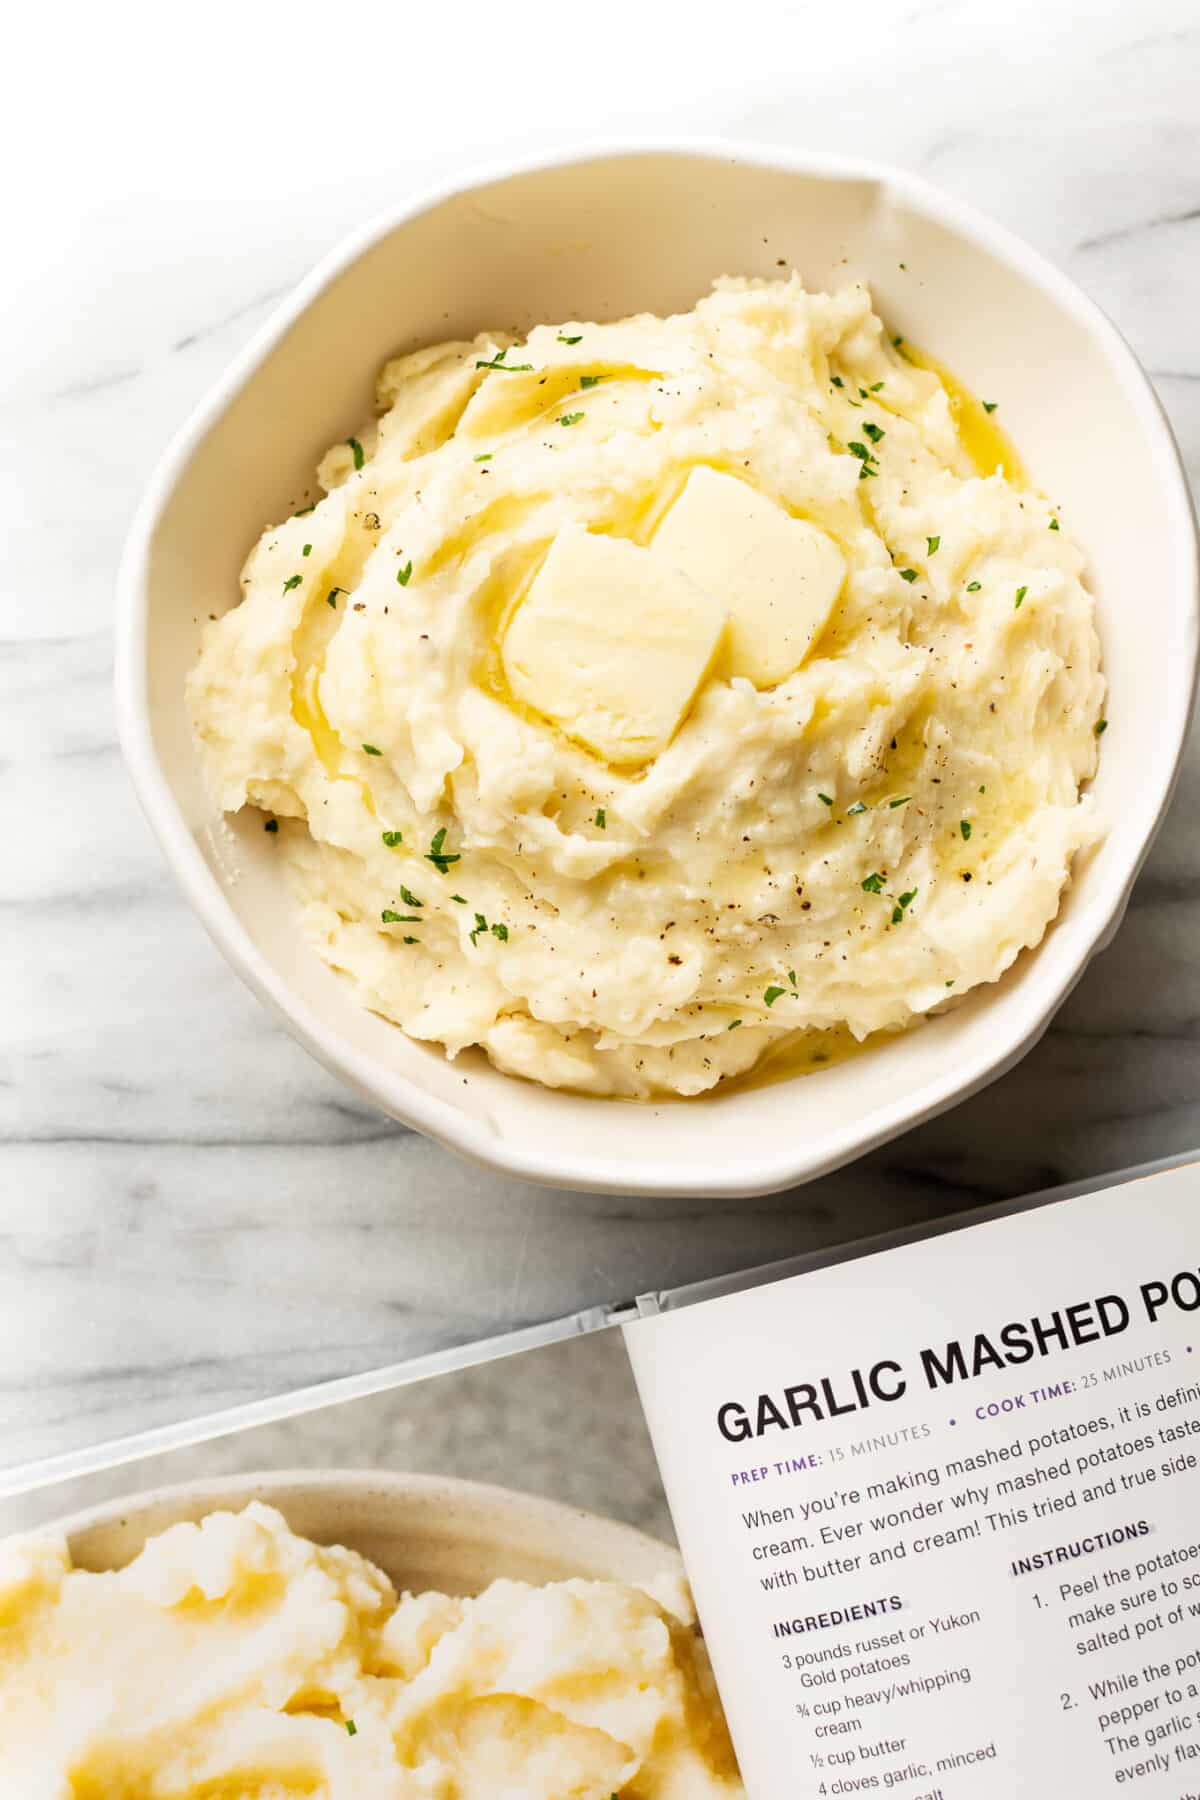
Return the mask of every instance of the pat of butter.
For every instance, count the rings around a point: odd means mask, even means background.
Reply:
[[[781,507],[740,480],[703,466],[693,469],[681,494],[654,535],[652,553],[667,559],[710,593],[729,614],[726,672],[747,677],[760,687],[776,684],[801,665],[826,622],[841,589],[847,567],[840,549],[824,531],[806,521],[793,519]]]
[[[569,527],[559,534],[503,637],[502,661],[511,692],[610,763],[644,763],[666,748],[707,672],[722,635],[725,619],[722,609],[671,563],[628,541]]]

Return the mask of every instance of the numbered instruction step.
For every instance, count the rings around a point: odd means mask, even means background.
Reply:
[[[1143,1392],[1100,1413],[938,1460],[922,1460],[854,1487],[849,1482],[769,1505],[740,1506],[736,1520],[746,1547],[746,1572],[767,1595],[804,1597],[802,1607],[781,1607],[769,1623],[778,1661],[795,1690],[791,1713],[804,1727],[817,1795],[890,1792],[915,1800],[985,1791],[968,1778],[1011,1754],[1021,1717],[990,1717],[999,1694],[989,1671],[997,1639],[1017,1628],[1022,1646],[1054,1669],[1060,1730],[1092,1737],[1111,1785],[1187,1796],[1187,1771],[1193,1766],[1200,1798],[1200,1510],[1194,1537],[1167,1544],[1173,1526],[1146,1501],[1200,1468],[1195,1452],[1179,1447],[1200,1432],[1200,1383],[1145,1386],[1174,1359],[1163,1351],[1121,1371],[1122,1380],[1140,1378]],[[740,1469],[729,1481],[736,1494],[781,1495],[818,1474],[814,1460],[784,1459]],[[920,1568],[935,1562],[949,1574],[962,1601],[939,1612],[922,1605]],[[1146,1781],[1178,1774],[1185,1785],[1146,1788]],[[1006,1420],[1023,1408],[995,1405],[991,1417]],[[1160,1659],[1151,1653],[1165,1633],[1174,1648]],[[1101,1523],[1115,1503],[1126,1508],[1118,1523]],[[1060,1397],[1073,1398],[1081,1384],[1067,1383]],[[933,1428],[914,1442],[932,1447]]]

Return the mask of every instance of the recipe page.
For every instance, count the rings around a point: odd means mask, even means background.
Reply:
[[[1200,1797],[1200,1171],[1192,1165],[627,1325],[625,1336],[750,1800],[884,1793],[908,1800],[1025,1795]]]

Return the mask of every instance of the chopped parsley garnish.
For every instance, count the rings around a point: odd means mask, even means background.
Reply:
[[[398,584],[403,587],[407,586],[410,580],[413,570],[413,564],[411,559],[402,567],[397,569],[396,579]]]
[[[269,833],[277,833],[279,829],[278,820],[273,818],[266,821],[264,825],[264,830]]]
[[[976,592],[981,590],[981,583],[977,580],[967,584],[966,592]]]
[[[602,374],[585,374],[581,376],[579,385],[582,391],[595,387],[607,377]]]
[[[911,796],[903,796],[892,799],[889,803],[889,809],[895,809],[910,802]]]
[[[475,928],[469,933],[470,941],[473,946],[480,934],[486,934],[489,928],[485,916],[479,912],[475,912]]]
[[[1094,729],[1094,735],[1099,738],[1108,728],[1108,720],[1103,718],[1096,722]]]
[[[286,579],[283,585],[283,592],[286,593],[294,589],[300,585],[302,578],[300,574],[295,574]]]
[[[850,453],[860,460],[861,465],[859,480],[877,475],[878,470],[870,465],[876,460],[871,451],[863,443],[856,441],[848,442],[847,447]]]
[[[743,1022],[741,1018],[731,1021],[727,1027],[727,1030],[732,1030],[741,1026]]]
[[[831,384],[840,389],[844,386],[843,378],[840,376],[835,374],[831,376]]]
[[[883,380],[871,385],[869,391],[871,393],[878,393],[884,386],[885,384]]]
[[[307,516],[315,510],[315,503],[298,510],[292,515],[294,518],[298,517]]]
[[[507,346],[492,359],[477,359],[474,367],[505,372],[531,372],[533,367],[531,363],[519,365],[509,365],[506,361],[508,350]]]
[[[307,543],[302,548],[302,556],[307,558],[310,554],[312,549],[312,543]]]
[[[364,464],[364,453],[361,443],[355,437],[350,437],[346,441],[353,453],[353,464],[356,471],[362,470]]]
[[[606,809],[600,807],[594,815],[594,823],[598,828],[602,830],[606,829]]]
[[[390,909],[384,909],[381,914],[381,919],[384,924],[407,923],[415,923],[420,922],[414,915],[402,914]]]
[[[402,940],[405,945],[417,944],[421,941],[414,936],[405,935]]]
[[[455,893],[450,896],[451,900],[456,903],[465,905],[467,902],[465,897]]]
[[[402,901],[409,907],[419,908],[423,906],[423,902],[418,898],[406,887],[402,885],[399,890]]]
[[[509,933],[506,925],[502,923],[493,923],[490,928],[492,935],[502,942],[508,941]]]
[[[982,401],[984,411],[989,414],[993,412],[997,409],[998,403],[994,402]]]
[[[821,803],[830,808],[833,806],[833,798],[822,792],[819,792],[817,797]]]
[[[876,424],[870,421],[865,421],[863,425],[863,430],[866,435],[873,443],[877,443],[886,435],[884,430]]]
[[[914,889],[900,895],[893,908],[891,919],[892,924],[897,924],[903,921],[907,909],[917,896],[918,890]]]
[[[916,581],[918,577],[918,573],[915,569],[907,568],[899,571],[901,578],[910,584]]]
[[[893,347],[899,348],[904,342],[903,337],[898,335],[893,337],[892,341]]]
[[[961,836],[964,841],[969,841],[972,834],[972,822],[966,819],[961,819],[959,827]]]
[[[907,908],[916,897],[918,890],[913,889],[896,898],[890,895],[884,896],[892,901],[891,924],[902,923]],[[874,872],[863,880],[861,884],[863,891],[877,896],[884,894],[885,881],[882,873]]]
[[[927,536],[927,554],[932,555],[936,553],[940,546],[940,535]]]
[[[1023,585],[1016,590],[1015,605],[1014,609],[1020,608],[1028,591],[1027,586]]]
[[[447,833],[445,827],[441,827],[435,834],[431,842],[430,848],[425,857],[443,874],[447,873],[450,866],[461,859],[460,854],[446,854],[443,848]]]
[[[584,418],[584,414],[582,411],[576,411],[559,416],[557,423],[565,427],[574,425]]]
[[[381,835],[383,844],[390,848],[394,848],[403,842],[403,833],[397,830],[383,831]]]
[[[345,1724],[348,1735],[353,1736],[357,1734],[357,1727],[354,1719],[347,1719]]]
[[[847,810],[846,817],[854,817],[866,812],[868,809],[865,803],[860,800],[852,804]]]
[[[557,341],[569,345],[574,345],[579,343],[582,338],[582,334],[572,335],[566,335],[560,332],[557,336]]]
[[[777,999],[785,995],[788,990],[782,986],[772,985],[766,988],[763,996],[765,1004],[768,1008],[772,1007]]]
[[[861,399],[864,400],[869,399],[868,390],[860,386],[858,387],[858,393]]]
[[[382,756],[383,752],[377,747],[371,744],[363,743],[361,747],[365,754],[372,756]]]
[[[1048,529],[1056,532],[1060,530],[1060,525],[1057,517],[1053,517],[1049,522]]]
[[[335,586],[326,597],[326,604],[336,611],[336,601],[338,595],[347,591],[340,587]]]
[[[494,453],[490,452],[476,454],[473,460],[477,463],[482,463],[491,460]]]

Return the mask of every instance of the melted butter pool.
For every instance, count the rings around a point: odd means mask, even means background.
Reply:
[[[978,475],[985,477],[995,474],[997,467],[1014,486],[1024,488],[1029,485],[1022,462],[1010,438],[981,400],[942,362],[904,340],[900,347],[900,354],[915,367],[935,375],[946,392],[962,445]]]
[[[723,1078],[712,1092],[722,1095],[768,1087],[794,1078],[811,1075],[854,1058],[902,1033],[895,1031],[880,1031],[863,1040],[856,1039],[846,1025],[826,1030],[804,1029],[789,1033],[765,1053],[754,1067],[742,1074]]]

